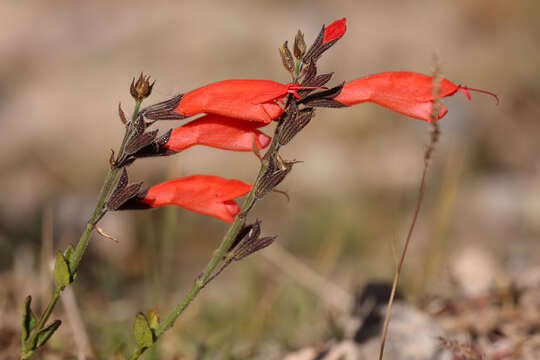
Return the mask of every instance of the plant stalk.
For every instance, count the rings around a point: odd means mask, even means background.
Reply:
[[[80,237],[72,256],[71,267],[70,271],[73,276],[76,272],[88,245],[91,233],[93,232],[95,225],[103,215],[105,210],[105,203],[113,190],[116,178],[120,168],[114,166],[110,166],[99,195],[96,206],[83,232]],[[36,327],[33,331],[32,336],[23,344],[22,349],[21,360],[28,359],[33,355],[36,349],[33,347],[38,333],[45,327],[50,316],[55,307],[63,289],[57,286],[44,312],[40,317]],[[127,138],[130,136],[131,123],[133,123],[137,116],[141,105],[141,101],[136,101],[131,121],[126,130],[119,152],[119,158],[123,155]]]
[[[255,195],[260,178],[265,174],[270,164],[270,160],[266,155],[271,154],[278,150],[278,134],[281,126],[276,127],[272,141],[265,155],[262,159],[260,168],[257,177],[251,190],[244,201],[239,214],[235,218],[223,240],[203,271],[183,299],[159,326],[154,332],[155,342],[166,331],[173,326],[177,319],[190,304],[204,287],[224,257],[230,246],[242,228],[248,211],[252,209],[256,199]],[[296,59],[295,71],[292,77],[292,82],[296,83],[301,71],[302,62]],[[138,348],[129,358],[129,360],[135,360],[139,358],[147,348]]]

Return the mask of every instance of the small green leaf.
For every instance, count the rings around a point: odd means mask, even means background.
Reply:
[[[31,303],[32,299],[31,296],[27,296],[25,300],[23,314],[22,325],[22,329],[21,334],[22,342],[25,342],[28,338],[30,333],[34,328],[37,322],[37,320],[31,309]]]
[[[147,320],[143,313],[137,314],[134,326],[134,333],[138,347],[139,349],[143,349],[149,347],[153,344],[154,340],[153,334],[151,330]]]
[[[51,337],[61,324],[61,320],[56,320],[48,326],[40,331],[37,335],[36,340],[37,338],[36,347],[37,348],[38,348],[46,344],[46,343],[49,339]]]
[[[66,286],[70,284],[71,280],[70,272],[69,267],[64,257],[61,252],[57,252],[55,265],[54,272],[54,277],[57,285],[63,289]]]
[[[150,310],[147,315],[147,320],[150,328],[154,331],[159,327],[159,314],[157,310],[153,309],[154,310]]]
[[[68,264],[70,270],[72,270],[73,259],[74,253],[74,249],[70,244],[64,251],[64,257],[66,261]]]

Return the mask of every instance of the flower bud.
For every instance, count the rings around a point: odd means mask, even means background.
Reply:
[[[301,111],[297,111],[296,106],[289,106],[289,112],[282,125],[277,136],[278,136],[278,141],[281,146],[288,144],[294,137],[299,132],[309,123],[314,115],[313,109],[311,108],[302,109]]]
[[[297,59],[301,60],[306,50],[306,45],[303,34],[299,29],[295,37],[294,47],[293,51],[294,55]]]
[[[290,51],[288,47],[288,43],[286,40],[285,42],[280,48],[280,54],[282,61],[283,65],[288,72],[292,74],[294,72],[295,66],[294,60]]]
[[[255,196],[258,200],[262,198],[270,191],[280,184],[286,176],[291,170],[293,166],[298,161],[287,161],[282,159],[279,154],[275,153],[270,154],[269,163],[268,167],[266,171],[258,180],[256,185]]]
[[[255,223],[248,225],[244,225],[231,246],[230,251],[232,251],[231,260],[238,261],[270,245],[274,242],[277,237],[278,236],[260,237],[261,230],[260,226],[261,222],[259,219]]]
[[[155,81],[150,84],[150,75],[145,75],[141,72],[138,79],[133,78],[132,82],[130,86],[130,93],[136,101],[141,101],[146,97],[150,96],[153,87],[155,83]]]
[[[326,27],[323,26],[320,33],[303,58],[303,62],[307,64],[311,62],[316,62],[321,55],[338,41],[344,34],[346,30],[346,18],[342,18],[342,19],[334,21],[333,23]]]

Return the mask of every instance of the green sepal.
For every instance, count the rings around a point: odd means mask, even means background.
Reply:
[[[55,321],[45,328],[43,329],[37,334],[36,339],[36,344],[34,348],[38,348],[46,344],[46,343],[49,339],[59,327],[61,325],[61,321],[59,320],[55,320]]]
[[[71,277],[71,281],[75,280],[77,276],[77,273],[74,268],[74,261],[75,251],[71,244],[64,251],[64,257],[68,265],[70,271]]]
[[[71,276],[68,264],[66,260],[60,251],[56,255],[56,260],[54,270],[54,277],[57,284],[61,289],[70,284],[71,280]]]
[[[153,309],[154,310],[150,310],[147,315],[147,321],[150,328],[153,332],[154,334],[157,329],[158,329],[159,325],[159,315],[158,311]]]
[[[74,252],[75,252],[73,247],[71,246],[73,245],[69,245],[64,251],[64,254],[63,254],[66,261],[67,262],[70,269],[71,270],[72,268]]]
[[[22,320],[21,339],[23,343],[27,340],[31,332],[35,327],[37,322],[37,318],[33,313],[31,309],[31,304],[32,298],[31,296],[27,296],[24,303],[23,317]]]
[[[134,333],[137,345],[139,349],[149,348],[154,342],[154,336],[147,320],[143,313],[138,313],[134,325]]]

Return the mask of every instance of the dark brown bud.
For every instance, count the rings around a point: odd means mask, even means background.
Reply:
[[[235,240],[235,244],[231,245],[231,250],[230,260],[238,261],[270,245],[271,245],[278,236],[264,237],[260,237],[261,230],[260,226],[262,221],[258,220],[254,223],[249,225],[244,225],[242,229]]]
[[[125,203],[130,199],[136,196],[141,189],[142,183],[128,184],[129,181],[127,172],[125,168],[124,168],[121,176],[117,184],[115,189],[108,200],[106,205],[108,210],[117,210]]]
[[[290,51],[288,47],[288,42],[286,41],[280,48],[280,54],[282,61],[283,65],[288,72],[292,74],[294,72],[295,64],[294,60]]]
[[[130,92],[133,98],[137,101],[141,101],[150,95],[155,82],[150,83],[150,76],[146,74],[146,76],[141,73],[138,79],[133,78],[132,82],[130,86]]]
[[[164,120],[181,120],[186,118],[187,116],[174,112],[183,97],[183,93],[170,99],[150,106],[145,108],[140,112],[144,117],[153,121]]]
[[[259,178],[256,184],[255,196],[258,200],[262,198],[270,191],[280,183],[281,183],[286,176],[291,170],[293,166],[298,161],[287,161],[282,159],[278,153],[270,153],[269,163],[267,169],[263,175]]]
[[[298,133],[309,123],[314,115],[313,108],[307,108],[297,111],[296,106],[290,106],[288,111],[289,111],[279,131],[278,135],[278,141],[281,146],[288,144],[294,137]]]
[[[306,45],[303,34],[299,29],[295,37],[294,48],[294,56],[299,60],[301,60],[306,50]]]

